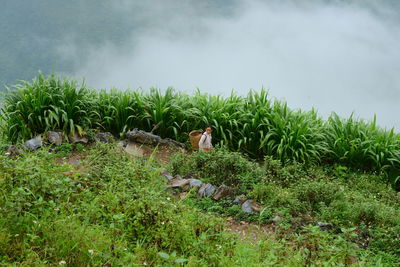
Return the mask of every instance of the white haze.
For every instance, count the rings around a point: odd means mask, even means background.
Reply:
[[[347,117],[354,111],[357,116],[371,120],[376,112],[379,125],[400,130],[400,107],[397,103],[400,98],[400,38],[399,21],[395,15],[396,11],[384,5],[352,2],[346,4],[339,2],[328,4],[313,4],[309,1],[301,5],[294,1],[253,1],[243,0],[235,3],[230,11],[209,13],[207,7],[188,1],[154,1],[138,4],[126,1],[115,6],[133,14],[136,22],[142,23],[140,28],[131,31],[131,41],[123,45],[106,45],[100,48],[93,48],[86,61],[70,75],[84,77],[89,85],[98,88],[144,88],[157,87],[163,89],[171,86],[187,93],[199,88],[204,92],[228,95],[232,89],[239,94],[246,94],[251,89],[268,88],[271,96],[286,100],[291,108],[309,109],[313,106],[325,117],[333,111]],[[60,51],[68,51],[68,57],[76,49],[71,42]]]

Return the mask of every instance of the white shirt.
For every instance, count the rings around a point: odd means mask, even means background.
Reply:
[[[205,131],[202,135],[202,136],[199,142],[199,148],[203,149],[204,148],[212,148],[212,138],[211,134],[210,134],[206,132]]]

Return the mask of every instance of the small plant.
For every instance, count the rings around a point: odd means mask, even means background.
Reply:
[[[83,144],[79,144],[79,143],[75,145],[75,149],[76,151],[81,153],[82,152],[86,149],[85,148]]]
[[[64,143],[62,144],[56,148],[56,152],[61,156],[67,157],[65,156],[67,156],[71,153],[73,149],[73,145],[68,143]]]
[[[173,266],[177,264],[181,265],[187,262],[188,260],[184,258],[179,258],[177,255],[176,251],[175,251],[170,254],[163,252],[158,252],[158,254],[166,263],[171,264],[168,266]]]

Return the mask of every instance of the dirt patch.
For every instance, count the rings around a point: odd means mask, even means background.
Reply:
[[[136,143],[130,142],[126,148],[125,149],[126,152],[134,156],[142,157],[147,158],[154,156],[160,163],[165,164],[169,162],[169,159],[173,154],[178,153],[188,153],[185,149],[163,145],[155,146],[150,146]]]
[[[55,162],[58,164],[68,164],[72,166],[76,166],[80,165],[85,158],[86,157],[82,154],[78,152],[73,152],[71,156],[67,157],[60,157],[55,159]]]
[[[233,217],[228,217],[225,224],[228,231],[237,234],[242,241],[248,242],[254,245],[257,245],[257,242],[264,237],[269,237],[274,235],[274,225],[261,225],[254,223],[243,221],[236,221]]]

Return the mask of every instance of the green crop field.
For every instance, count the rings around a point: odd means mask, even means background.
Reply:
[[[55,76],[44,77],[40,74],[33,82],[21,82],[12,90],[5,94],[2,110],[6,137],[12,142],[24,140],[49,130],[60,130],[70,133],[78,132],[82,133],[92,128],[110,132],[117,136],[123,136],[128,129],[137,128],[152,132],[163,137],[169,137],[181,141],[187,141],[187,133],[195,129],[200,129],[210,123],[215,129],[213,134],[215,142],[233,151],[240,151],[254,158],[261,159],[268,155],[285,162],[292,161],[309,164],[337,163],[356,169],[373,172],[385,172],[388,181],[395,187],[399,187],[400,151],[400,136],[392,130],[382,129],[376,124],[376,120],[370,122],[351,117],[346,119],[341,118],[334,113],[325,121],[314,111],[291,110],[286,103],[269,98],[267,90],[252,91],[245,97],[232,94],[226,97],[204,94],[199,91],[193,95],[183,94],[170,88],[162,92],[156,89],[145,91],[94,90],[72,80],[62,79]]]

